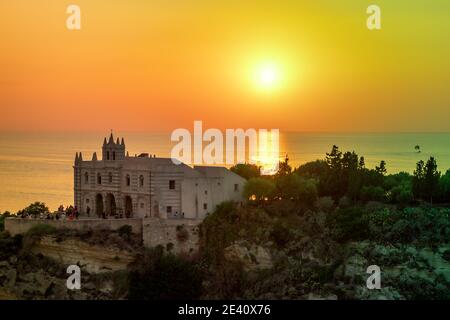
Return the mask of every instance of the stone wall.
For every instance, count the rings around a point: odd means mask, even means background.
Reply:
[[[159,218],[113,219],[95,219],[61,220],[26,219],[16,218],[7,218],[5,221],[5,230],[13,235],[27,232],[33,226],[39,224],[46,224],[54,226],[56,228],[65,228],[78,230],[89,229],[100,229],[115,230],[125,225],[130,225],[134,233],[142,235],[143,245],[149,247],[153,247],[161,245],[167,250],[174,253],[192,253],[198,251],[198,226],[202,220],[200,219],[163,219]]]
[[[190,254],[198,251],[198,226],[202,219],[167,219],[147,218],[149,219],[143,219],[143,244],[148,247],[153,247],[161,245],[167,250],[174,253],[185,253]]]
[[[23,233],[27,232],[32,226],[39,224],[46,224],[54,226],[56,228],[63,228],[81,230],[90,228],[93,229],[102,229],[115,230],[125,225],[131,225],[133,233],[142,234],[142,219],[89,219],[67,220],[56,220],[34,219],[8,218],[5,221],[5,230],[9,232],[12,235]]]

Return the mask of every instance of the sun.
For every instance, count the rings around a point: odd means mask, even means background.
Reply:
[[[263,68],[260,72],[260,82],[264,85],[269,86],[274,84],[276,80],[276,73],[274,69],[269,67],[265,67],[267,68]]]

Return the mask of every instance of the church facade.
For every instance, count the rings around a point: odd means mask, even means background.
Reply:
[[[148,218],[153,217],[171,219],[181,218],[196,219],[203,219],[208,213],[212,212],[219,203],[230,200],[238,202],[243,201],[242,192],[246,180],[234,173],[223,167],[201,166],[190,167],[182,163],[174,164],[170,158],[161,158],[145,153],[134,156],[129,156],[125,148],[125,142],[123,138],[115,141],[111,133],[108,141],[105,137],[103,142],[101,160],[94,151],[91,161],[84,161],[81,152],[76,154],[74,166],[74,202],[80,214],[92,217],[115,216],[126,218]]]

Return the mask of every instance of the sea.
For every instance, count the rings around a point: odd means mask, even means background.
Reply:
[[[55,210],[61,204],[65,206],[73,203],[73,165],[76,152],[82,152],[84,160],[90,160],[94,151],[101,157],[101,147],[106,133],[31,133],[1,132],[0,137],[0,213],[7,210],[14,213],[35,201],[45,202],[51,210]],[[382,160],[386,161],[388,173],[406,172],[413,173],[417,161],[426,160],[431,156],[436,158],[439,170],[444,174],[450,167],[450,133],[304,133],[280,132],[280,157],[287,155],[292,166],[296,167],[306,162],[324,158],[326,153],[330,151],[333,145],[337,145],[341,151],[354,151],[360,156],[365,156],[366,167],[373,168]],[[119,136],[125,138],[126,148],[130,155],[145,153],[154,154],[160,157],[170,157],[170,152],[175,143],[170,140],[170,133],[117,132]],[[416,145],[420,146],[420,153],[415,149]]]

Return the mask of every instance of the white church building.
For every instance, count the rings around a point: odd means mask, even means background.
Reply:
[[[112,133],[108,141],[104,138],[101,160],[94,151],[91,161],[84,161],[81,153],[76,153],[74,167],[74,202],[81,215],[87,215],[91,217],[112,216],[135,218],[147,218],[154,217],[170,219],[179,218],[202,219],[209,213],[213,212],[216,206],[221,202],[230,200],[238,202],[243,201],[242,192],[246,180],[224,167],[202,166],[191,167],[184,164],[174,164],[171,158],[161,158],[145,153],[135,156],[129,156],[125,149],[124,139],[114,141]]]

